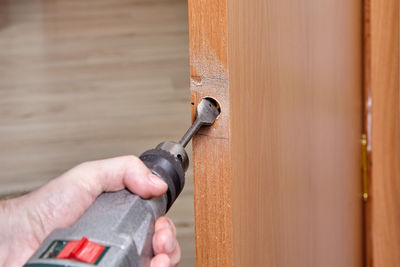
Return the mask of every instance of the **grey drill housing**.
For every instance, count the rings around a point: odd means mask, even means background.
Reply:
[[[189,159],[185,147],[195,133],[199,130],[202,125],[212,125],[220,113],[220,109],[217,101],[211,98],[203,98],[199,103],[196,109],[196,119],[179,143],[169,141],[161,143],[154,149],[148,150],[139,157],[152,172],[163,179],[168,185],[168,191],[161,197],[145,200],[125,189],[117,192],[109,193],[103,193],[72,227],[55,229],[44,241],[39,248],[24,266],[29,267],[69,266],[74,267],[94,266],[105,267],[125,267],[148,266],[153,255],[152,246],[152,237],[154,233],[154,224],[156,219],[167,212],[183,189],[185,181],[185,173],[189,164]]]

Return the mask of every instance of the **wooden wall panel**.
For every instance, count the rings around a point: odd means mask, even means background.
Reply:
[[[211,95],[220,101],[223,113],[215,125],[203,131],[193,140],[195,192],[196,254],[198,266],[246,266],[353,267],[362,265],[362,248],[360,148],[361,124],[361,22],[361,0],[324,0],[320,1],[258,0],[251,1],[237,0],[226,1],[189,0],[189,11],[192,102],[196,105],[201,97]]]
[[[369,267],[400,266],[400,199],[399,195],[400,189],[400,146],[399,73],[399,0],[369,0],[369,15],[369,40],[369,48],[366,52],[368,72],[366,88],[370,90],[370,102],[372,103],[371,120],[366,122],[370,124],[371,133],[369,142],[371,149],[371,163],[370,194],[367,204],[367,236],[368,244],[367,251]]]

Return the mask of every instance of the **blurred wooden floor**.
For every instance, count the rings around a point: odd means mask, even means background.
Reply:
[[[176,140],[182,135],[190,123],[187,5],[184,0],[0,0],[0,196],[8,195],[32,190],[80,162],[128,154],[138,154],[164,140]],[[178,227],[178,235],[183,251],[182,266],[194,266],[193,201],[192,173],[189,169],[185,190],[169,213]]]

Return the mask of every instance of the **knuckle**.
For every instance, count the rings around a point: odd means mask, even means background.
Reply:
[[[127,164],[130,165],[135,165],[142,164],[142,162],[139,157],[138,157],[134,155],[128,155],[130,156],[126,156],[125,159]]]

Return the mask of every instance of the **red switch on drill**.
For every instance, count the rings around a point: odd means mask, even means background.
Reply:
[[[74,260],[87,263],[94,264],[105,249],[105,246],[89,241],[85,236],[81,240],[77,240],[69,241],[56,257],[58,259],[65,259]]]

